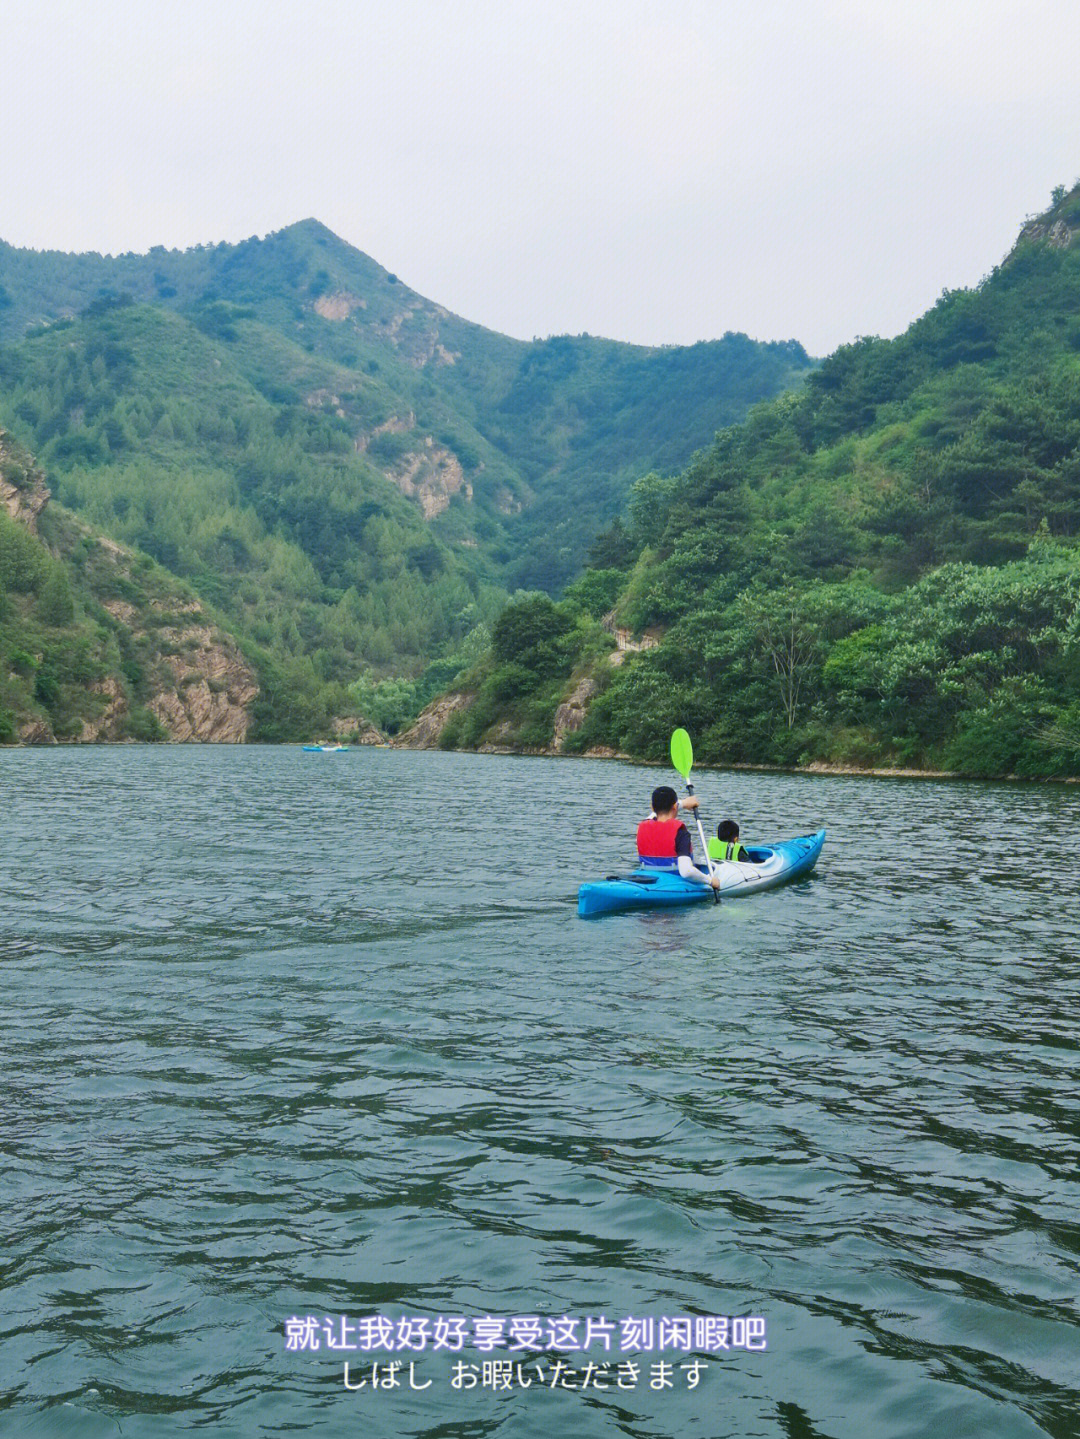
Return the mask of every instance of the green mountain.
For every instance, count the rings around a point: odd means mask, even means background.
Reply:
[[[565,749],[605,746],[660,760],[674,725],[691,727],[702,759],[724,762],[921,765],[977,774],[1080,774],[1080,190],[1057,191],[1050,211],[1025,225],[1010,256],[974,290],[950,292],[896,340],[865,339],[837,350],[797,391],[757,407],[743,424],[724,430],[676,480],[652,476],[636,484],[626,517],[594,545],[592,566],[557,605],[537,598],[509,608],[496,623],[491,654],[468,678],[441,742],[545,744],[556,730]]]
[[[455,657],[468,658],[508,592],[527,586],[556,592],[580,569],[588,543],[621,509],[631,482],[650,469],[675,470],[722,425],[804,377],[811,364],[797,343],[759,345],[738,334],[688,348],[647,349],[579,335],[525,344],[474,326],[421,297],[313,220],[260,240],[117,257],[24,251],[0,243],[0,422],[38,458],[60,503],[104,534],[149,556],[178,577],[240,637],[276,666],[257,734],[268,739],[291,733],[302,697],[367,675],[421,677],[413,698],[431,692]]]
[[[590,538],[621,508],[629,482],[651,469],[676,470],[723,425],[743,416],[750,405],[795,383],[811,363],[798,343],[757,344],[738,334],[690,347],[644,348],[582,335],[525,344],[473,325],[418,295],[365,255],[310,219],[261,240],[119,257],[24,251],[0,244],[0,339],[35,338],[10,361],[4,388],[18,387],[42,331],[70,318],[77,333],[63,343],[77,345],[111,302],[112,344],[130,348],[127,337],[145,305],[180,316],[183,325],[166,335],[191,351],[163,377],[173,384],[199,378],[199,404],[236,397],[207,394],[202,356],[189,331],[198,331],[217,357],[275,411],[274,419],[291,431],[316,416],[416,503],[435,537],[452,546],[476,547],[487,573],[510,588],[533,585],[555,591],[578,571]],[[67,458],[50,447],[62,429],[94,440],[94,423],[70,423],[71,409],[20,419],[45,462]],[[141,371],[110,375],[116,396],[157,394],[156,376]],[[134,300],[130,315],[117,301]]]

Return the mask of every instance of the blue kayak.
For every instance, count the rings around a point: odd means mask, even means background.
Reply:
[[[713,889],[681,878],[677,873],[640,868],[625,876],[611,876],[604,880],[581,885],[578,896],[578,915],[584,917],[628,910],[678,906],[712,900]],[[827,832],[823,829],[815,833],[763,846],[746,846],[750,862],[718,862],[713,865],[721,880],[720,895],[723,900],[772,888],[809,873],[813,869],[824,843]]]

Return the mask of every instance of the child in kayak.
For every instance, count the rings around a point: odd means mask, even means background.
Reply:
[[[698,799],[692,795],[680,801],[674,789],[668,786],[659,786],[652,793],[652,815],[638,826],[637,841],[639,859],[644,867],[676,871],[682,878],[718,889],[720,884],[719,877],[706,874],[694,864],[691,837],[685,826],[678,818],[678,809],[692,810],[698,808]]]
[[[739,842],[739,826],[733,819],[727,818],[718,823],[716,839],[710,838],[708,846],[709,856],[712,860],[747,863],[751,862],[747,850]]]

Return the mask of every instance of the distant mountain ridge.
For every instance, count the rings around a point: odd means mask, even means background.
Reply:
[[[106,537],[148,555],[182,581],[258,658],[260,691],[252,735],[282,739],[347,712],[348,686],[371,676],[405,676],[426,694],[455,659],[472,654],[507,594],[521,587],[557,591],[580,570],[589,543],[621,510],[633,480],[651,470],[670,471],[758,401],[801,382],[813,365],[797,342],[760,344],[738,334],[689,347],[644,348],[580,334],[527,343],[486,331],[426,299],[315,221],[304,221],[260,240],[116,257],[28,251],[0,243],[0,422],[36,457],[58,501]]]
[[[760,344],[738,334],[688,347],[643,347],[584,335],[524,343],[485,329],[418,295],[376,262],[309,218],[260,239],[117,256],[21,250],[0,242],[0,339],[19,339],[118,296],[181,313],[212,339],[232,345],[258,324],[333,370],[299,398],[352,421],[353,437],[376,465],[435,521],[439,537],[495,550],[499,581],[556,590],[576,573],[590,537],[619,511],[629,482],[653,467],[670,471],[755,402],[795,383],[812,365],[797,341]],[[269,397],[291,398],[290,356],[280,353],[273,364],[248,364],[247,372]]]

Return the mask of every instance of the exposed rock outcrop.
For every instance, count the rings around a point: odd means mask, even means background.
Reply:
[[[307,408],[315,410],[329,411],[342,419],[346,419],[346,411],[342,403],[340,396],[329,389],[323,388],[311,392],[304,397],[304,403]]]
[[[436,749],[443,731],[452,717],[467,707],[475,697],[472,693],[450,692],[431,702],[422,712],[410,728],[390,741],[393,747],[412,749]]]
[[[167,647],[177,652],[164,654],[164,663],[176,684],[157,690],[148,707],[174,741],[241,743],[245,740],[250,723],[249,707],[259,692],[256,676],[232,640],[213,626],[203,624],[177,628],[166,626],[158,632]]]
[[[1078,232],[1077,228],[1070,226],[1063,218],[1049,223],[1043,220],[1033,220],[1026,223],[1022,229],[1016,243],[1017,247],[1024,242],[1041,241],[1052,249],[1063,249],[1069,246]]]
[[[578,682],[570,696],[555,710],[552,748],[555,753],[560,753],[563,749],[567,736],[580,730],[585,720],[589,703],[599,691],[599,685],[591,675],[586,675]]]
[[[340,716],[332,719],[330,723],[330,730],[335,739],[342,740],[363,745],[381,745],[387,743],[386,737],[366,718],[359,716]]]
[[[415,426],[415,415],[411,410],[407,416],[392,415],[385,421],[373,427],[369,433],[362,433],[356,438],[355,446],[357,453],[366,453],[372,440],[383,434],[404,434],[410,432]]]
[[[251,722],[250,707],[259,692],[256,674],[230,636],[208,620],[198,600],[184,595],[157,595],[141,607],[125,599],[106,598],[102,604],[119,624],[151,651],[149,709],[173,742],[244,742]],[[135,579],[134,554],[123,545],[98,536],[99,549],[126,580]],[[103,733],[84,733],[81,738],[111,739],[122,712],[110,713],[107,705],[103,722]]]
[[[413,368],[421,369],[434,359],[436,365],[453,364],[461,356],[456,352],[447,350],[440,342],[439,319],[447,317],[447,312],[426,302],[420,296],[414,296],[407,304],[405,309],[396,312],[386,321],[372,323],[371,330],[390,343]]]
[[[1043,214],[1027,218],[1010,253],[1010,259],[1029,244],[1038,243],[1052,249],[1066,249],[1080,236],[1080,180],[1067,191],[1064,186],[1056,187],[1053,193],[1051,207]]]
[[[628,628],[618,625],[616,621],[616,612],[612,609],[601,620],[601,628],[614,639],[617,651],[623,653],[644,651],[658,646],[661,638],[659,631],[655,629],[646,630],[639,636]]]
[[[473,486],[466,478],[458,457],[447,447],[436,442],[432,435],[414,440],[414,447],[395,460],[380,466],[387,477],[407,496],[418,501],[425,520],[431,520],[447,509],[453,496],[462,493],[469,502],[473,497]],[[415,430],[415,415],[411,410],[406,417],[395,415],[376,426],[367,434],[360,434],[354,442],[358,453],[367,453],[372,442],[384,434],[403,435]]]
[[[145,703],[172,741],[243,742],[250,724],[250,707],[259,692],[256,676],[232,637],[208,620],[198,600],[172,588],[176,583],[156,572],[146,575],[146,562],[120,543],[92,532],[86,525],[70,516],[64,518],[68,538],[53,553],[63,562],[66,545],[80,541],[93,557],[85,566],[83,583],[130,638],[130,652],[137,653],[149,697]],[[36,534],[38,518],[51,497],[42,474],[0,429],[0,502],[6,512]],[[75,734],[63,731],[64,737],[85,743],[125,739],[130,712],[127,688],[117,673],[88,684],[88,700]],[[19,726],[19,740],[26,745],[57,742],[47,719],[35,717]]]
[[[123,738],[123,724],[128,712],[127,699],[116,676],[108,676],[103,680],[92,683],[89,687],[90,692],[103,697],[103,707],[99,715],[92,719],[83,719],[80,733],[78,737],[80,743],[111,742]]]
[[[47,721],[35,718],[24,723],[19,728],[18,733],[19,743],[25,745],[50,745],[58,743]]]
[[[512,753],[517,746],[516,741],[516,726],[511,720],[507,719],[498,722],[488,730],[484,742],[478,746],[478,752],[485,753]]]
[[[12,518],[23,524],[33,533],[37,534],[37,519],[50,497],[43,473],[35,467],[27,465],[13,451],[6,431],[0,429],[0,504]]]
[[[473,487],[465,478],[461,464],[452,452],[427,437],[424,450],[408,454],[388,472],[390,478],[404,494],[418,501],[425,520],[431,520],[448,508],[452,497],[463,492],[467,500],[473,500]]]
[[[173,742],[244,742],[251,722],[250,707],[260,691],[255,673],[231,637],[208,620],[198,600],[178,595],[159,595],[140,607],[130,601],[113,597],[103,600],[103,607],[139,642],[150,650],[149,679],[151,693],[146,705]],[[128,708],[115,680],[104,682],[111,697],[100,719],[84,722],[81,740],[106,740],[119,737],[120,724]],[[135,555],[123,545],[98,536],[99,550],[126,579],[133,580]]]
[[[367,301],[346,291],[339,291],[332,294],[323,294],[314,301],[313,307],[316,313],[326,320],[336,322],[345,320],[356,309],[367,309]]]
[[[617,667],[623,663],[627,655],[652,649],[659,645],[661,637],[660,631],[653,629],[646,630],[640,635],[635,635],[633,631],[616,623],[615,611],[613,610],[604,616],[601,622],[602,629],[613,637],[616,648],[609,657],[608,663],[613,667]]]

